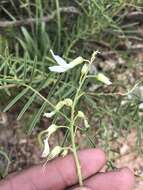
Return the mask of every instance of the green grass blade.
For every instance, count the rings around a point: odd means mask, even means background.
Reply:
[[[6,159],[7,163],[7,164],[4,171],[3,170],[2,174],[0,170],[0,174],[3,176],[1,177],[5,177],[8,173],[9,166],[10,164],[10,160],[7,154],[2,150],[0,150],[0,155],[4,157]]]
[[[26,103],[23,108],[19,114],[17,118],[17,120],[20,120],[24,114],[28,109],[33,102],[36,96],[36,93],[34,93]]]
[[[61,22],[60,9],[59,0],[56,0],[56,4],[57,14],[57,19],[58,33],[58,49],[60,49],[61,41]]]
[[[47,102],[44,102],[41,107],[35,115],[33,116],[31,125],[30,126],[28,130],[28,134],[30,135],[31,134],[33,129],[36,125],[38,121],[39,121],[41,116],[47,105]]]
[[[29,89],[27,88],[26,88],[20,92],[11,102],[7,105],[3,111],[5,112],[9,110],[14,104],[26,94]]]

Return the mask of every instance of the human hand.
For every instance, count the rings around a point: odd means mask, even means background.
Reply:
[[[83,150],[78,152],[79,158],[80,160],[82,173],[84,181],[84,186],[88,188],[80,188],[70,187],[78,183],[78,179],[76,173],[75,164],[72,155],[69,155],[63,158],[58,158],[46,164],[44,172],[42,166],[36,166],[32,168],[10,177],[6,180],[2,181],[0,184],[0,190],[17,190],[21,189],[28,190],[62,190],[66,189],[83,190],[132,190],[134,185],[134,177],[131,171],[127,168],[121,169],[117,171],[102,173],[99,172],[104,165],[105,165],[106,161],[105,155],[103,151],[99,149],[89,149]]]

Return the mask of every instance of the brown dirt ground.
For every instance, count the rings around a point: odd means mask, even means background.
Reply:
[[[37,141],[35,137],[36,135],[29,137],[22,132],[20,125],[15,119],[12,115],[5,115],[7,119],[6,118],[7,123],[5,125],[1,125],[0,132],[0,142],[1,146],[8,154],[11,160],[11,163],[9,169],[9,173],[22,170],[36,164],[42,163],[45,161],[40,158],[40,155],[41,151],[37,143]],[[137,175],[139,175],[143,177],[143,159],[139,154],[138,150],[136,147],[136,140],[137,132],[134,128],[127,137],[129,138],[126,139],[122,137],[118,138],[118,142],[114,142],[113,147],[113,149],[118,149],[119,154],[115,156],[113,156],[113,160],[114,164],[117,168],[124,167],[124,166],[128,167]],[[50,144],[52,146],[59,143],[58,142],[63,138],[63,134],[61,131],[50,139]],[[140,176],[140,178],[136,176],[136,185],[135,190],[142,190],[143,188],[143,181]],[[81,147],[82,148],[86,147],[86,139],[85,135],[81,135],[78,131],[77,136],[78,134],[78,139],[80,139]],[[0,164],[0,169],[5,163],[1,161]],[[85,142],[84,144],[81,142]]]

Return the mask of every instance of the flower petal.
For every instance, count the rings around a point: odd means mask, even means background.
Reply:
[[[54,54],[54,53],[51,49],[50,51],[53,57],[58,64],[62,66],[66,66],[67,64],[65,60],[59,56]]]
[[[50,149],[48,141],[48,138],[44,139],[44,149],[41,156],[43,158],[47,157],[49,155]]]
[[[57,112],[53,111],[52,112],[46,113],[45,112],[43,116],[49,118],[50,118]]]
[[[52,66],[48,68],[50,69],[49,70],[53,72],[62,73],[68,70],[69,68],[64,67],[60,66]]]
[[[142,110],[143,110],[143,103],[140,103],[139,105],[139,109]]]
[[[59,155],[62,150],[62,147],[58,146],[55,146],[52,150],[48,158],[48,160],[50,160],[56,157],[57,155],[58,157],[58,153]]]

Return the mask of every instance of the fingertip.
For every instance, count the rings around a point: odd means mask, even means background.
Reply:
[[[135,181],[134,178],[134,176],[130,169],[126,168],[122,168],[124,169],[118,169],[120,170],[104,173],[98,173],[97,175],[93,176],[85,181],[85,185],[89,186],[91,188],[98,190],[104,189],[105,190],[116,190],[114,189],[123,190],[133,190]]]
[[[91,190],[91,189],[84,187],[79,187],[77,188],[72,189],[74,190]]]
[[[129,189],[130,190],[131,188],[132,190],[135,184],[135,178],[133,173],[129,168],[125,167],[125,168],[120,169],[120,173],[122,177],[121,180],[122,178],[122,184],[123,184],[128,187],[125,188],[128,190]]]
[[[79,153],[79,157],[81,162],[81,166],[83,177],[84,179],[92,175],[101,170],[104,165],[105,165],[106,161],[106,157],[104,151],[101,149],[98,148],[94,149],[88,149],[84,151],[80,151]]]
[[[104,166],[104,164],[105,164],[107,160],[105,152],[100,148],[96,148],[95,151],[96,151],[96,155],[98,155],[100,161],[101,160]]]

